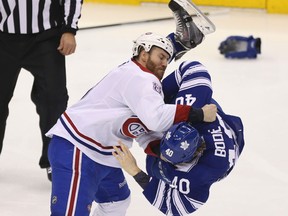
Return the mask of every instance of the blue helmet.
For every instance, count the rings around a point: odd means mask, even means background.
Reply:
[[[172,126],[164,135],[161,141],[160,146],[160,152],[164,158],[170,162],[170,163],[175,164],[191,161],[195,152],[202,142],[199,134],[197,130],[189,124],[185,122],[181,122]]]

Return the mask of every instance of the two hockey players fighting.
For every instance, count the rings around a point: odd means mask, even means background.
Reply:
[[[93,215],[101,215],[120,216],[125,214],[130,202],[130,191],[118,160],[113,156],[114,146],[120,139],[128,148],[132,146],[133,140],[137,141],[147,154],[156,155],[158,146],[149,139],[145,139],[145,134],[154,133],[161,133],[168,130],[172,125],[182,122],[187,122],[193,125],[203,122],[214,122],[216,118],[217,106],[208,101],[201,108],[190,104],[169,104],[164,102],[164,98],[161,81],[168,63],[174,58],[178,59],[186,52],[201,43],[204,36],[201,31],[197,28],[189,14],[180,6],[182,1],[171,1],[169,5],[173,12],[177,21],[176,33],[170,34],[167,38],[151,33],[142,34],[133,44],[133,58],[111,71],[78,102],[65,111],[54,126],[46,135],[52,137],[49,149],[49,158],[52,169],[51,215],[77,215],[85,216],[90,214],[89,209],[93,201],[99,203]]]

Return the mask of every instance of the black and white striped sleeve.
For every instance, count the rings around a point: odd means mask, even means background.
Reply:
[[[0,0],[0,31],[3,32],[13,34],[32,34],[42,32],[54,28],[62,28],[62,32],[70,32],[75,34],[78,28],[78,20],[80,19],[83,0],[35,0],[31,1],[17,0]]]
[[[70,32],[75,34],[78,29],[78,20],[80,19],[81,15],[81,10],[83,2],[83,0],[65,0],[64,9],[64,22],[63,31],[66,32]]]

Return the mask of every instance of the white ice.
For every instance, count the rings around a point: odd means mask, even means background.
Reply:
[[[205,40],[201,45],[184,56],[182,60],[188,59],[202,62],[209,70],[212,76],[215,97],[227,113],[238,115],[242,118],[244,124],[246,146],[235,168],[228,178],[212,186],[209,199],[206,204],[192,215],[199,216],[250,216],[254,215],[269,216],[285,216],[288,212],[288,144],[286,138],[288,127],[287,107],[288,93],[288,31],[287,27],[288,15],[268,14],[262,10],[210,8],[203,8],[203,10],[211,12],[210,18],[216,25],[216,32],[206,36]],[[14,96],[10,104],[10,114],[8,119],[4,146],[0,161],[0,216],[36,216],[49,215],[49,204],[51,184],[47,179],[45,171],[40,169],[38,164],[41,148],[40,132],[38,126],[38,117],[29,96],[32,84],[32,77],[27,71],[23,70],[20,75]],[[111,69],[131,57],[132,40],[148,30],[165,35],[175,30],[174,19],[163,21],[142,23],[79,31],[77,35],[77,52],[67,58],[67,67],[68,87],[70,96],[69,105],[74,103],[91,87],[95,84]],[[85,3],[83,9],[82,18],[79,23],[80,27],[153,19],[172,16],[169,9],[162,5],[127,6],[95,5]],[[262,53],[255,60],[229,60],[220,55],[218,49],[220,42],[230,35],[235,35],[260,37],[262,41]],[[163,215],[145,200],[138,185],[128,175],[127,177],[132,193],[132,202],[127,212],[127,216],[157,216]],[[134,145],[132,149],[138,160],[139,167],[145,168],[145,155],[139,147]],[[166,72],[172,71],[182,61],[171,63]]]

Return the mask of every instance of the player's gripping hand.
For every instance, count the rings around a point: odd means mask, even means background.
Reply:
[[[208,104],[206,105],[201,108],[203,111],[204,116],[203,121],[206,122],[212,122],[216,120],[217,106],[214,104]]]
[[[119,146],[113,146],[115,152],[112,152],[113,156],[118,160],[121,166],[129,175],[134,176],[140,172],[141,172],[141,170],[137,165],[136,161],[134,157],[126,145],[125,145],[120,141],[119,140],[119,144],[121,148],[120,150]]]
[[[192,124],[203,122],[212,122],[216,120],[217,106],[214,104],[208,104],[206,105],[199,109],[200,108],[195,108],[191,107],[191,109],[189,113],[188,122],[190,122]]]

